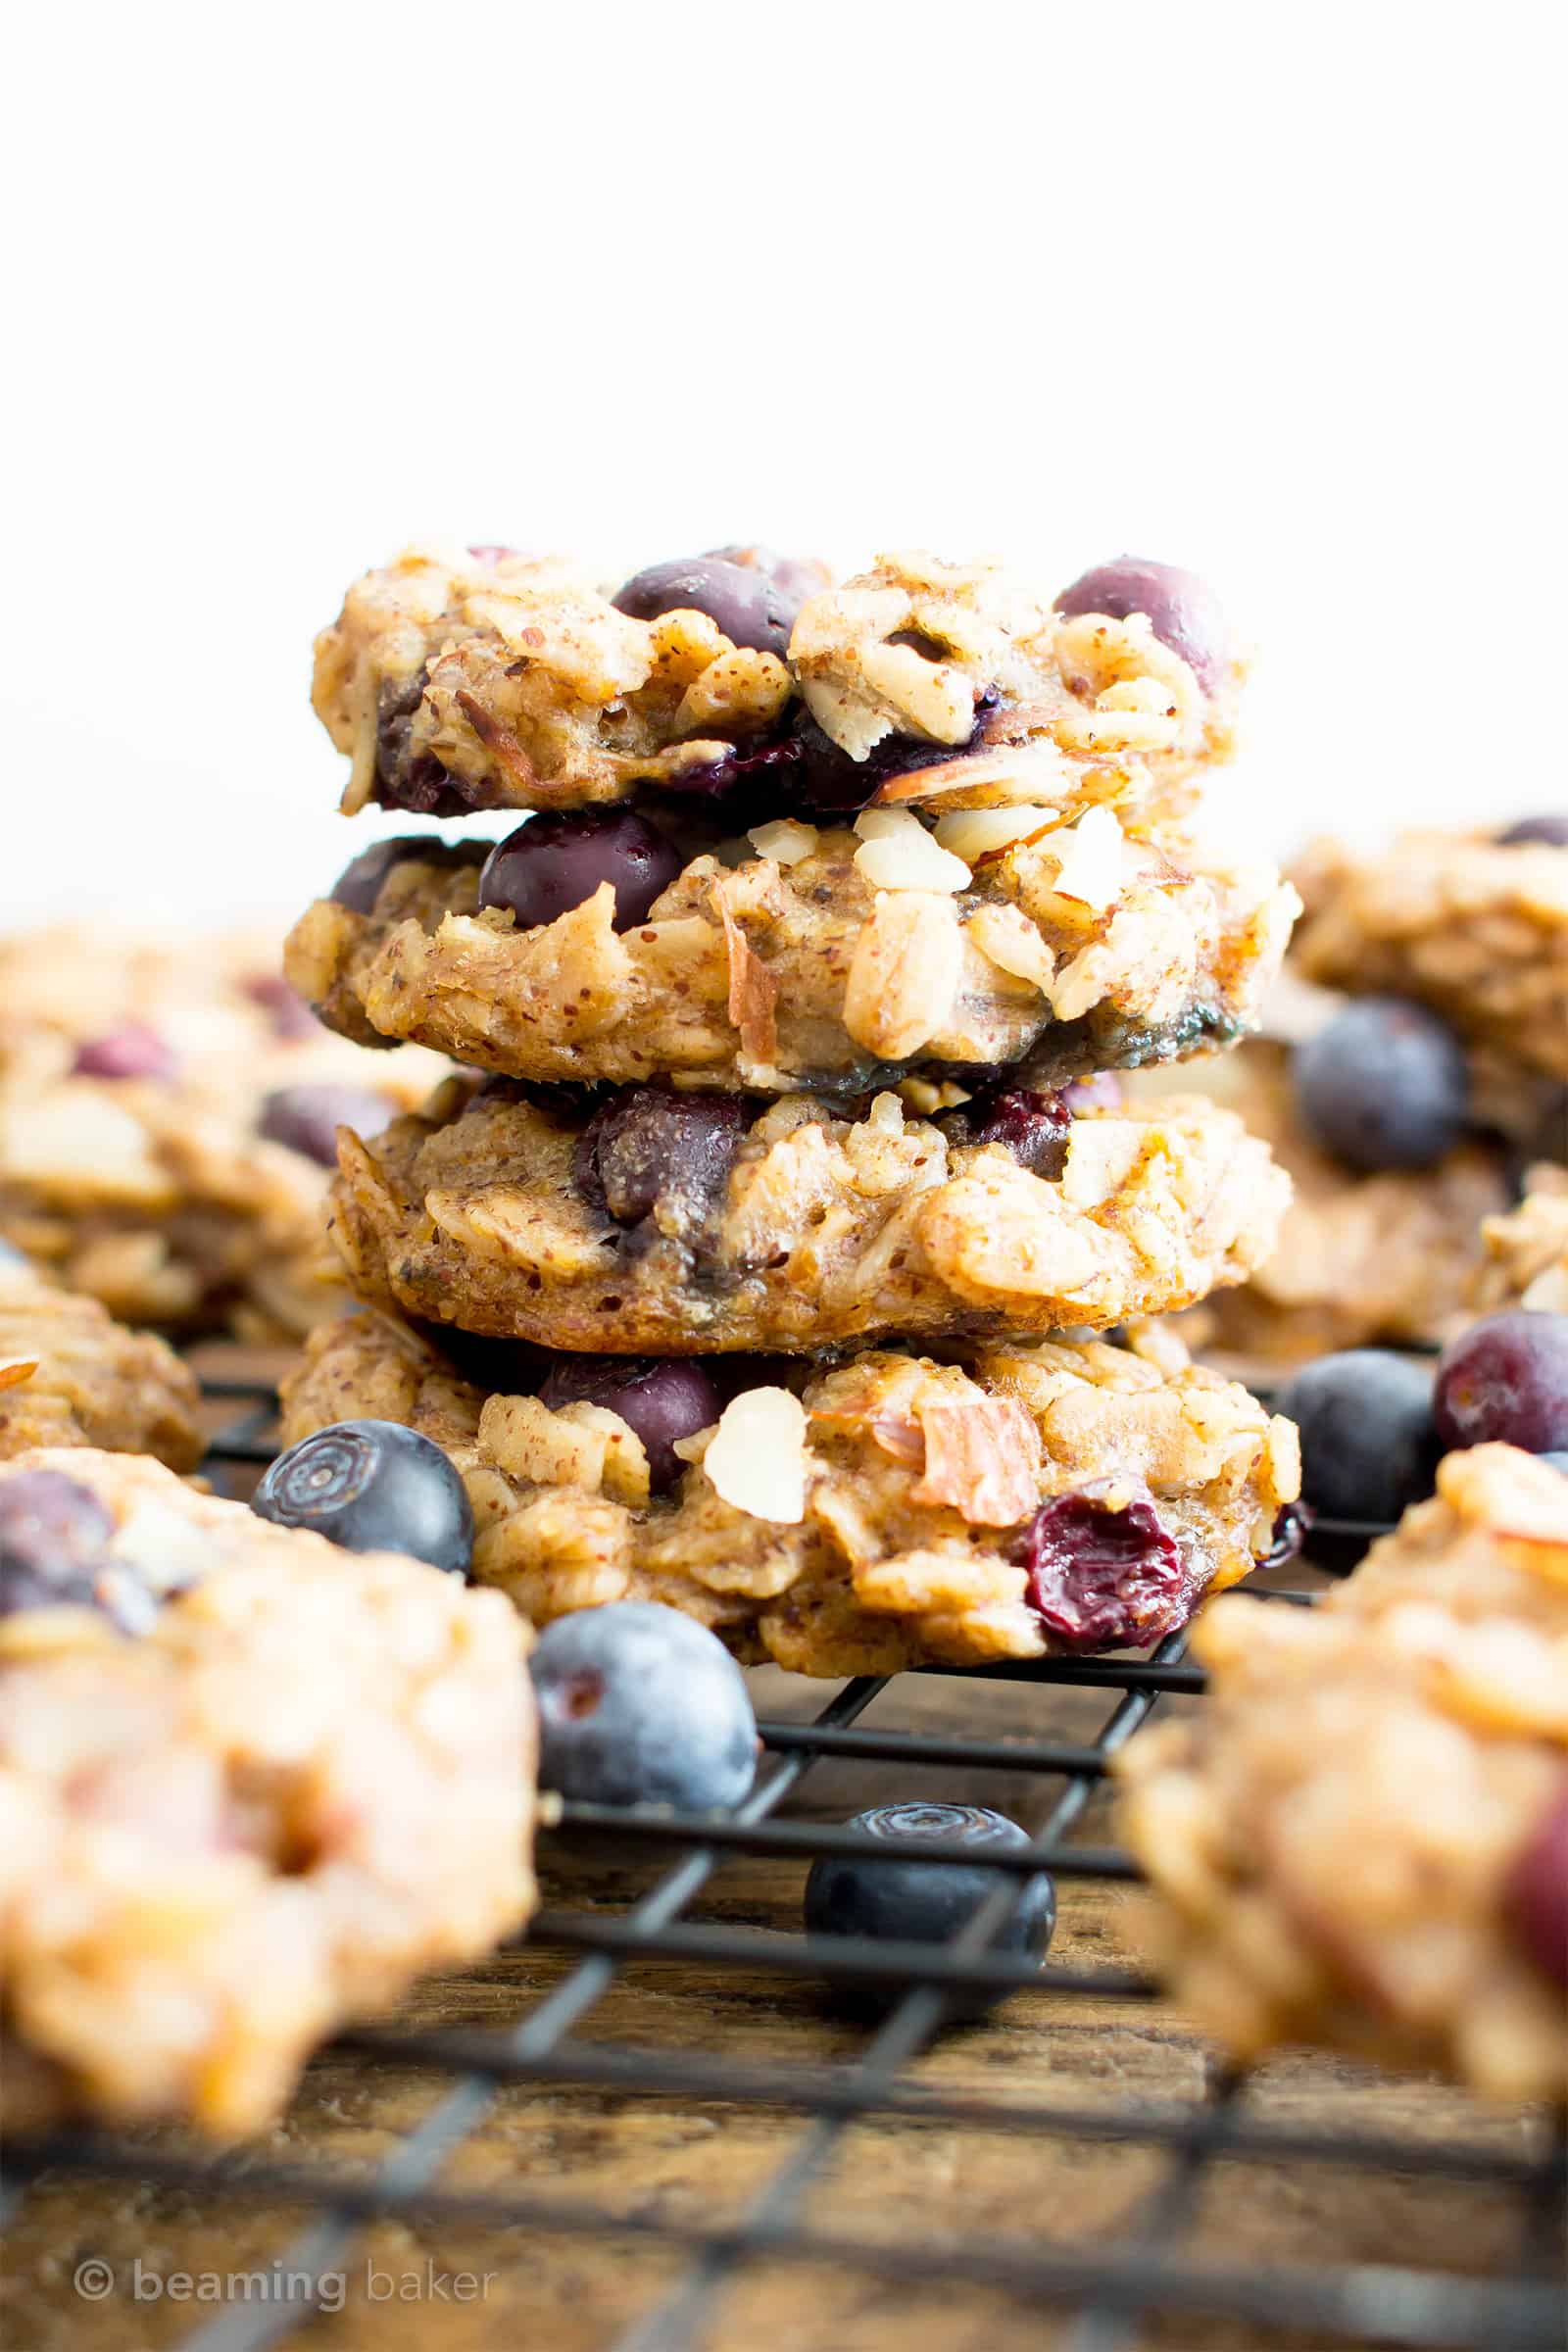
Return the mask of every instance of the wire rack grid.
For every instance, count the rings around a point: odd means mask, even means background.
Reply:
[[[284,2303],[245,2302],[196,2322],[180,2352],[263,2352],[311,2323],[320,2287],[365,2227],[389,2217],[654,2243],[684,2256],[673,2283],[617,2339],[614,2352],[683,2352],[700,2342],[736,2274],[758,2262],[838,2267],[919,2288],[975,2285],[1051,2313],[1068,2352],[1118,2352],[1156,2320],[1238,2326],[1249,2343],[1285,2331],[1314,2343],[1557,2352],[1568,2336],[1568,2304],[1557,2257],[1568,2174],[1563,2132],[1544,2123],[1527,2146],[1349,2129],[1298,2129],[1248,2113],[1244,2081],[1214,2065],[1203,2099],[1188,2104],[1123,2097],[1104,2107],[943,2094],[907,2071],[938,2034],[952,1995],[1020,1989],[1147,2004],[1157,1988],[1134,1969],[1015,1959],[989,1948],[1032,1876],[1051,1872],[1066,1903],[1085,1882],[1137,1879],[1130,1855],[1071,1838],[1113,1756],[1166,1695],[1200,1696],[1204,1681],[1176,1634],[1144,1658],[1057,1659],[969,1671],[978,1679],[1078,1687],[1104,1694],[1104,1712],[1087,1741],[929,1736],[861,1723],[884,1681],[847,1682],[809,1722],[761,1721],[765,1758],[750,1797],[728,1817],[633,1816],[582,1804],[565,1806],[561,1826],[577,1838],[633,1838],[665,1866],[621,1917],[548,1906],[532,1919],[527,1939],[578,1956],[557,1983],[504,2027],[361,2030],[338,2037],[338,2049],[431,2075],[444,2086],[420,2119],[373,2168],[216,2158],[79,2129],[6,2150],[0,2216],[10,2217],[34,2181],[72,2176],[305,2208],[313,2217],[276,2261],[303,2288]],[[688,1916],[724,1862],[744,1853],[791,1862],[873,1850],[858,1832],[777,1817],[816,1766],[826,1760],[1026,1774],[1054,1794],[1029,1845],[994,1854],[997,1887],[946,1946],[770,1936],[764,1965],[788,1979],[822,1977],[878,1993],[882,2016],[851,2063],[797,2068],[576,2036],[630,1962],[653,1958],[756,1969],[757,1937]],[[614,2211],[589,2197],[524,2186],[504,2193],[450,2185],[442,2174],[507,2086],[568,2085],[617,2096],[716,2100],[795,2113],[800,2126],[786,2156],[735,2220],[710,2226],[660,2207]],[[1163,2170],[1115,2236],[1084,2245],[1039,2234],[946,2241],[925,2234],[868,2235],[820,2225],[806,2210],[847,2129],[879,2118],[968,2131],[1137,2146],[1157,2153]],[[1517,2203],[1516,2257],[1485,2277],[1355,2261],[1271,2266],[1214,2263],[1183,2245],[1204,2180],[1217,2163],[1242,2161],[1486,2184]],[[206,1467],[218,1487],[271,1458],[276,1396],[263,1381],[212,1379],[203,1392],[233,1411],[212,1440]],[[1347,1564],[1372,1531],[1325,1530],[1337,1565]],[[1310,1604],[1310,1592],[1274,1591],[1280,1605]],[[930,1845],[922,1865],[943,1868],[943,1847]]]

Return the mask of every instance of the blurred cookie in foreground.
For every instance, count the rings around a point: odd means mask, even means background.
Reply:
[[[47,1284],[11,1246],[0,1243],[0,1460],[34,1446],[90,1446],[111,1451],[151,1454],[180,1473],[195,1469],[204,1446],[196,1420],[199,1393],[195,1376],[163,1341],[148,1333],[135,1333],[117,1323],[97,1300]]]
[[[1308,1611],[1229,1595],[1200,1617],[1192,1646],[1210,1676],[1207,1697],[1187,1720],[1147,1730],[1118,1756],[1123,1831],[1155,1888],[1142,1924],[1178,2000],[1243,2060],[1284,2042],[1319,2043],[1395,2066],[1446,2069],[1496,2099],[1556,2099],[1568,2094],[1568,1476],[1543,1458],[1486,1444],[1442,1462],[1436,1498],[1416,1504],[1347,1582]]]
[[[337,1303],[334,1273],[322,1244],[322,1204],[338,1123],[372,1129],[417,1102],[446,1070],[434,1055],[367,1054],[326,1033],[281,978],[276,935],[195,936],[171,943],[64,927],[0,940],[0,1232],[66,1287],[93,1295],[123,1320],[186,1331],[228,1327],[248,1339],[298,1335]]]
[[[6,1990],[2,2058],[5,2125],[13,2132],[86,2112],[121,2123],[181,2117],[220,2135],[253,2131],[276,2115],[311,2048],[343,2022],[390,2007],[420,1971],[478,1957],[527,1917],[535,1745],[522,1627],[501,1598],[402,1555],[345,1552],[316,1535],[271,1526],[244,1506],[199,1494],[146,1458],[44,1448],[0,1465],[0,1956]]]
[[[1508,1212],[1488,1218],[1482,1230],[1487,1257],[1479,1275],[1477,1304],[1485,1313],[1508,1306],[1559,1313],[1568,1312],[1568,1166],[1544,1161],[1526,1171],[1520,1202]]]
[[[1094,1340],[977,1347],[960,1366],[889,1348],[824,1367],[783,1358],[558,1356],[447,1332],[439,1344],[390,1316],[367,1311],[318,1331],[282,1391],[285,1444],[350,1419],[392,1420],[432,1439],[463,1474],[477,1523],[473,1569],[539,1624],[576,1609],[629,1598],[666,1603],[708,1624],[740,1658],[822,1677],[1140,1646],[1184,1624],[1202,1594],[1238,1581],[1273,1549],[1280,1514],[1298,1493],[1297,1433],[1239,1387],[1187,1360],[1161,1330],[1155,1359]]]

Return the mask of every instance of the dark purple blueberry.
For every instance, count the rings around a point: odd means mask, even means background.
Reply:
[[[363,1138],[381,1132],[394,1114],[394,1106],[385,1097],[368,1090],[331,1083],[294,1085],[270,1093],[263,1101],[258,1125],[262,1137],[286,1147],[328,1168],[337,1165],[336,1130],[347,1125]]]
[[[761,544],[746,546],[731,544],[704,552],[711,557],[765,573],[794,610],[831,585],[831,575],[826,565],[813,559],[790,557]]]
[[[1090,1112],[1118,1110],[1125,1105],[1125,1091],[1119,1074],[1113,1071],[1095,1074],[1071,1081],[1060,1089],[1060,1101],[1074,1116]]]
[[[397,1551],[460,1575],[469,1568],[474,1533],[473,1513],[463,1481],[445,1452],[426,1437],[400,1424],[375,1418],[329,1424],[300,1442],[273,1460],[254,1494],[251,1506],[261,1517],[282,1526],[313,1531],[348,1551]]]
[[[116,1080],[172,1081],[176,1074],[177,1062],[170,1046],[144,1023],[130,1021],[78,1048],[73,1065],[74,1074]]]
[[[689,1616],[654,1603],[625,1601],[569,1613],[546,1627],[528,1660],[540,1720],[539,1785],[572,1802],[616,1806],[657,1805],[692,1812],[730,1810],[744,1800],[754,1781],[759,1740],[745,1676],[715,1636]]]
[[[243,984],[245,994],[270,1014],[276,1037],[287,1042],[295,1042],[320,1035],[320,1025],[312,1009],[281,975],[263,973],[249,978]]]
[[[1204,688],[1211,692],[1223,675],[1230,657],[1229,631],[1222,609],[1207,583],[1191,571],[1150,560],[1124,555],[1086,572],[1056,599],[1055,609],[1067,616],[1098,613],[1120,619],[1137,612],[1146,615],[1155,636],[1189,664]]]
[[[1568,813],[1548,813],[1519,820],[1495,837],[1499,846],[1517,846],[1536,844],[1557,847],[1568,847]]]
[[[1431,1371],[1392,1352],[1365,1348],[1323,1356],[1295,1375],[1276,1397],[1277,1411],[1298,1424],[1300,1433],[1303,1497],[1315,1512],[1334,1519],[1384,1524],[1396,1521],[1409,1504],[1431,1494],[1439,1449],[1433,1423]]]
[[[1000,1090],[983,1096],[964,1106],[969,1144],[976,1146],[1000,1144],[1026,1169],[1047,1181],[1058,1181],[1064,1170],[1073,1117],[1059,1095],[1018,1088]]]
[[[340,874],[329,895],[332,902],[354,912],[370,914],[384,883],[395,865],[406,860],[449,864],[466,861],[463,854],[437,836],[403,836],[375,843],[358,855]]]
[[[612,601],[620,612],[646,621],[674,610],[697,610],[706,614],[734,645],[784,657],[801,600],[781,574],[756,564],[732,560],[727,553],[717,553],[662,562],[649,566],[625,582]]]
[[[1553,1802],[1510,1869],[1503,1889],[1504,1916],[1537,1967],[1555,1984],[1568,1989],[1568,1778],[1565,1774]]]
[[[537,1391],[541,1401],[552,1410],[583,1400],[615,1413],[629,1425],[647,1451],[653,1492],[665,1493],[676,1483],[687,1466],[673,1450],[676,1444],[716,1423],[724,1409],[724,1399],[715,1381],[700,1361],[689,1358],[659,1359],[564,1354],[558,1357]]]
[[[574,1158],[574,1179],[584,1198],[621,1223],[634,1224],[650,1214],[662,1196],[677,1199],[683,1208],[702,1214],[725,1183],[752,1112],[744,1098],[722,1093],[674,1093],[652,1087],[631,1087],[619,1091],[594,1114],[578,1139]]]
[[[615,905],[614,928],[622,932],[645,921],[654,904],[683,869],[680,855],[667,837],[635,811],[623,808],[536,814],[496,845],[486,859],[479,879],[479,906],[509,909],[524,931],[549,923],[590,899],[605,881],[613,886]]]
[[[1022,1560],[1028,1571],[1027,1599],[1055,1639],[1081,1650],[1145,1643],[1184,1622],[1189,1590],[1180,1551],[1147,1493],[1123,1503],[1093,1487],[1055,1497],[1041,1505],[1023,1540]]]
[[[889,1859],[822,1855],[813,1863],[805,1886],[805,1926],[809,1936],[950,1944],[1002,1885],[1011,1885],[1016,1898],[985,1947],[987,1952],[1043,1958],[1054,1928],[1055,1890],[1048,1874],[1022,1878],[984,1866],[987,1854],[1026,1849],[1030,1841],[1024,1830],[1004,1815],[975,1805],[912,1802],[875,1808],[856,1816],[845,1826],[888,1847]],[[858,2003],[881,2010],[896,2005],[907,1987],[902,1980],[884,1984],[834,1975],[829,1961],[825,1973]],[[949,1996],[949,2017],[979,2017],[1004,1994],[978,1990]],[[975,1854],[974,1865],[936,1862],[923,1850],[933,1844],[965,1846]]]
[[[412,739],[413,725],[427,684],[427,672],[423,669],[408,680],[385,680],[378,692],[375,765],[375,799],[381,806],[416,814],[446,816],[463,813],[475,804],[430,752],[417,749]]]
[[[1397,998],[1368,997],[1352,1003],[1296,1051],[1293,1066],[1295,1096],[1301,1117],[1319,1147],[1358,1172],[1428,1167],[1442,1159],[1461,1138],[1469,1109],[1469,1082],[1465,1054],[1453,1034],[1426,1008]]]
[[[1446,1448],[1466,1447],[1488,1442],[1501,1442],[1537,1454],[1568,1449],[1568,1314],[1515,1308],[1482,1319],[1449,1344],[1440,1359],[1433,1400],[1438,1434]]]
[[[111,1513],[91,1490],[58,1471],[26,1471],[0,1482],[0,1617],[49,1605],[101,1606],[98,1579],[116,1524]]]

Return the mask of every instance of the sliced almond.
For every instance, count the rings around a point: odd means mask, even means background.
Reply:
[[[955,1506],[969,1525],[1012,1526],[1029,1516],[1039,1501],[1040,1436],[1034,1421],[1016,1397],[980,1396],[970,1399],[932,1396],[916,1403],[916,1412],[925,1441],[925,1467],[922,1479],[910,1494],[912,1501]]]
[[[1041,934],[1020,907],[1009,904],[987,904],[975,909],[964,925],[965,936],[992,964],[1048,994],[1056,971],[1054,957]]]
[[[703,1470],[721,1498],[746,1514],[777,1524],[798,1524],[804,1519],[808,1474],[807,1416],[800,1399],[786,1389],[766,1387],[742,1392],[726,1408],[704,1457]]]
[[[1013,843],[1030,839],[1059,823],[1059,810],[1040,805],[1027,803],[1003,807],[953,810],[939,817],[934,833],[939,844],[970,864],[999,854]]]
[[[850,1035],[883,1059],[901,1060],[914,1054],[940,1032],[951,1014],[962,967],[963,942],[956,908],[951,897],[926,892],[899,891],[880,894],[857,944],[846,987],[843,1018]]]
[[[1062,837],[1063,853],[1054,888],[1057,894],[1102,911],[1115,904],[1123,894],[1124,841],[1116,815],[1107,806],[1098,806],[1088,810]]]
[[[778,985],[773,974],[753,950],[732,912],[726,889],[719,883],[712,892],[722,920],[729,964],[727,1010],[729,1018],[738,1031],[744,1051],[753,1062],[772,1063],[776,1059],[778,1042],[776,1016]]]
[[[819,843],[819,831],[814,825],[787,818],[760,824],[750,831],[747,838],[759,855],[785,866],[793,865],[813,854]]]
[[[900,808],[870,808],[858,817],[855,828],[862,843],[855,858],[856,868],[872,888],[940,891],[957,891],[967,887],[971,879],[969,866],[942,847],[911,810]]]

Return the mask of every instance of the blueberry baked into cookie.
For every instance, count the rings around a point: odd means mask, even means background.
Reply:
[[[1181,2001],[1235,2053],[1249,2059],[1283,2041],[1320,2043],[1394,2065],[1446,2068],[1499,2100],[1568,2095],[1568,1476],[1545,1460],[1491,1443],[1445,1458],[1435,1498],[1418,1503],[1316,1609],[1297,1611],[1233,1594],[1200,1617],[1193,1645],[1211,1678],[1204,1705],[1184,1721],[1148,1730],[1119,1755],[1123,1828],[1156,1890],[1144,1925]]]
[[[287,974],[327,1024],[361,1044],[417,1043],[467,1066],[420,1108],[371,1134],[340,1133],[330,1231],[363,1313],[319,1333],[287,1390],[286,1434],[297,1443],[343,1419],[385,1419],[435,1441],[463,1473],[479,1523],[474,1568],[537,1620],[621,1598],[664,1600],[714,1627],[740,1655],[826,1674],[1151,1642],[1267,1553],[1298,1479],[1291,1436],[1239,1389],[1143,1352],[1139,1325],[1247,1279],[1270,1252],[1289,1188],[1264,1147],[1213,1105],[1124,1107],[1113,1073],[1228,1045],[1254,1023],[1298,903],[1276,873],[1200,855],[1188,827],[1206,770],[1228,755],[1242,667],[1211,593],[1188,572],[1127,557],[1095,568],[1054,601],[1000,565],[899,554],[835,586],[820,567],[742,545],[646,568],[611,592],[565,564],[495,548],[415,552],[358,583],[317,648],[316,708],[353,765],[344,808],[396,807],[426,822],[498,808],[530,812],[499,842],[419,833],[364,850],[290,934]]]
[[[30,2130],[83,2111],[121,2122],[181,2117],[222,2135],[259,2128],[280,2108],[309,2050],[342,2022],[390,2006],[420,1971],[479,1956],[528,1916],[534,1729],[520,1622],[499,1597],[402,1555],[352,1552],[195,1491],[147,1458],[44,1447],[0,1464],[0,2064],[6,2127]]]
[[[184,1331],[230,1327],[249,1339],[296,1336],[341,1303],[320,1242],[320,1204],[339,1122],[367,1133],[419,1101],[444,1072],[437,1057],[416,1053],[368,1056],[326,1032],[280,976],[278,941],[264,935],[165,941],[63,927],[0,941],[0,1232],[67,1287],[93,1296],[123,1320]]]
[[[1215,1373],[1090,1339],[972,1348],[958,1363],[888,1348],[827,1362],[554,1354],[423,1335],[386,1315],[365,1312],[317,1331],[283,1392],[283,1438],[291,1446],[343,1420],[393,1421],[433,1441],[462,1472],[475,1515],[474,1575],[506,1592],[533,1623],[625,1598],[669,1604],[710,1626],[747,1663],[769,1659],[805,1675],[837,1676],[1143,1644],[1184,1624],[1200,1596],[1238,1581],[1273,1549],[1280,1515],[1298,1492],[1295,1430]]]

